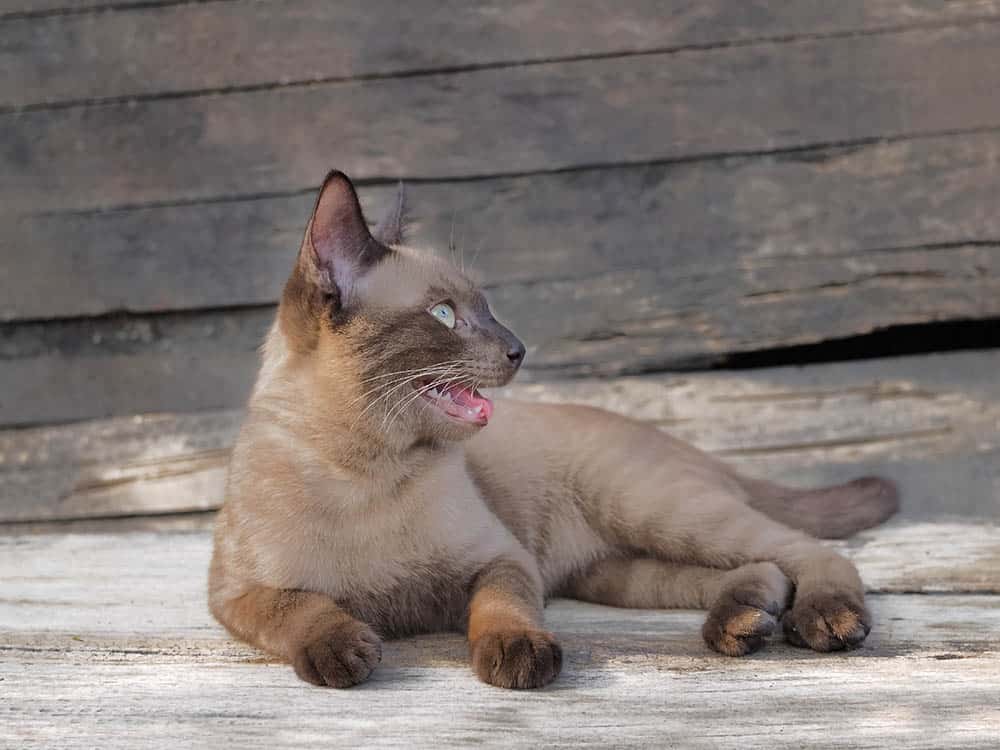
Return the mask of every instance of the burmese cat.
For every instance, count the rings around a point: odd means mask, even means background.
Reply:
[[[333,171],[324,183],[263,352],[263,363],[231,461],[226,500],[217,522],[209,595],[211,611],[234,635],[291,663],[300,678],[317,685],[348,687],[366,679],[380,660],[380,639],[443,629],[465,629],[475,674],[488,683],[509,688],[542,687],[560,673],[561,649],[541,620],[546,597],[567,596],[616,606],[707,608],[703,637],[710,647],[728,656],[755,652],[781,619],[787,640],[820,651],[850,648],[864,640],[871,625],[855,566],[808,535],[839,537],[882,521],[896,510],[896,489],[886,480],[868,478],[824,490],[800,491],[741,476],[725,464],[644,424],[588,407],[491,401],[477,388],[508,384],[525,358],[522,343],[493,317],[480,290],[445,261],[402,245],[403,200],[372,235],[348,177]]]

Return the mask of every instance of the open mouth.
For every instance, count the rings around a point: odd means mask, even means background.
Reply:
[[[414,381],[414,388],[420,393],[421,397],[449,417],[459,422],[483,425],[487,424],[493,410],[493,402],[481,394],[477,390],[458,385],[432,385],[433,381]]]

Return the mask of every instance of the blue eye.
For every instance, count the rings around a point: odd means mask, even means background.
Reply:
[[[438,303],[429,310],[430,314],[437,319],[449,329],[454,329],[456,322],[455,312],[452,307],[445,303]]]

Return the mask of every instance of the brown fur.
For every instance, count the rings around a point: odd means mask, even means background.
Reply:
[[[520,363],[524,347],[491,314],[478,288],[444,261],[401,245],[402,203],[375,237],[370,235],[348,178],[335,172],[324,185],[264,350],[263,363],[231,461],[226,502],[218,517],[209,593],[211,611],[233,634],[293,664],[300,677],[315,684],[343,687],[365,680],[380,659],[380,638],[465,627],[474,671],[486,682],[505,687],[540,687],[557,677],[562,651],[541,621],[544,598],[559,594],[620,606],[707,608],[703,637],[711,648],[731,656],[754,652],[782,619],[787,640],[822,651],[856,646],[871,627],[858,574],[850,563],[806,534],[840,536],[882,520],[896,508],[895,489],[883,479],[871,479],[817,491],[799,491],[741,476],[721,462],[646,425],[589,407],[498,402],[487,427],[446,417],[414,390],[424,367],[467,386],[498,386],[510,381]],[[454,307],[458,323],[449,329],[427,311],[444,300]]]

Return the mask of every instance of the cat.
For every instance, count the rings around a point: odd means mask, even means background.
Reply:
[[[262,364],[230,462],[225,501],[217,520],[209,584],[209,609],[232,634],[292,664],[299,677],[316,685],[348,687],[367,679],[381,658],[381,639],[458,628],[467,633],[472,669],[482,681],[506,688],[539,688],[561,672],[562,649],[543,625],[543,602],[556,595],[621,607],[708,609],[701,635],[712,650],[735,656],[752,653],[781,624],[787,641],[822,652],[855,647],[868,635],[871,621],[858,572],[851,563],[813,537],[842,537],[885,520],[898,508],[894,484],[873,476],[819,491],[796,490],[741,475],[715,458],[648,425],[595,408],[488,399],[478,389],[508,384],[524,361],[525,346],[494,318],[482,292],[462,272],[435,255],[405,245],[403,192],[385,220],[370,232],[350,179],[334,170],[324,182],[263,350]]]

